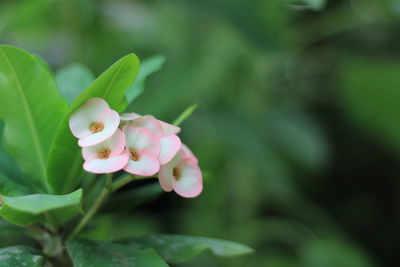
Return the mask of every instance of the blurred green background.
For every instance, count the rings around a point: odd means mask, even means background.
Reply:
[[[98,0],[1,0],[0,5],[0,42],[19,46],[46,59],[55,71],[68,64],[79,62],[85,64],[97,75],[119,58],[130,52],[135,52],[143,59],[160,54],[166,56],[166,65],[147,80],[145,91],[128,109],[144,114],[150,113],[164,120],[171,121],[185,108],[194,102],[201,106],[184,125],[181,137],[198,156],[205,175],[205,190],[201,196],[192,200],[183,199],[173,193],[159,195],[157,189],[149,182],[138,183],[119,193],[113,201],[118,204],[118,214],[105,207],[92,234],[95,238],[111,240],[131,235],[159,232],[207,236],[243,242],[256,249],[254,255],[224,260],[207,253],[189,263],[175,266],[324,267],[400,266],[400,229],[400,161],[400,4],[398,0],[204,0],[200,1],[178,0]]]

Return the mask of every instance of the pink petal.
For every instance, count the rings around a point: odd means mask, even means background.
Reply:
[[[158,173],[159,181],[161,186],[164,191],[169,192],[173,190],[172,183],[174,179],[173,173],[173,169],[178,166],[179,162],[181,162],[183,158],[182,159],[182,154],[178,153],[173,157],[173,159],[166,164],[160,166],[159,175]]]
[[[84,170],[88,171],[89,172],[98,174],[105,173],[111,173],[116,172],[122,169],[128,163],[129,157],[129,153],[125,150],[122,154],[115,156],[113,156],[107,159],[99,159],[97,158],[86,161],[83,166]]]
[[[159,158],[160,160],[160,164],[163,165],[170,161],[176,154],[179,150],[181,146],[181,141],[179,137],[175,135],[171,134],[169,135],[165,135],[160,138],[160,154]]]
[[[190,158],[185,158],[179,165],[178,167],[180,171],[180,176],[178,180],[174,179],[171,183],[174,190],[177,194],[183,197],[189,198],[193,198],[197,196],[201,193],[203,188],[201,171],[197,164]]]
[[[162,127],[163,133],[164,134],[177,134],[181,131],[180,127],[170,124],[160,120],[158,120]]]
[[[185,157],[189,157],[192,158],[193,161],[197,164],[198,164],[198,160],[196,156],[193,153],[186,145],[182,143],[181,148],[181,150],[185,156]]]
[[[121,120],[126,121],[128,121],[136,119],[142,116],[138,115],[140,114],[134,113],[127,113],[120,115]]]
[[[145,149],[149,151],[158,156],[160,152],[160,142],[158,137],[149,130],[145,128],[141,127],[135,127],[126,125],[123,129],[126,137],[126,146],[129,150],[133,149],[137,151]]]
[[[120,118],[118,113],[113,110],[110,109],[103,111],[103,113],[98,117],[96,122],[101,123],[104,125],[104,129],[101,131],[96,133],[92,133],[89,135],[80,139],[78,142],[79,146],[83,147],[92,146],[100,143],[104,141],[108,138],[112,136],[118,127],[120,122]]]
[[[156,155],[149,151],[145,150],[141,150],[137,152],[139,155],[139,159],[136,161],[129,159],[128,163],[125,167],[124,170],[129,173],[141,176],[151,176],[157,173],[158,172],[160,167],[158,158]]]
[[[125,147],[125,136],[121,129],[117,129],[113,135],[109,138],[102,142],[93,146],[85,147],[82,148],[82,154],[84,159],[87,160],[91,159],[96,158],[99,151],[104,148],[109,149],[111,153],[110,156],[114,156],[118,155],[122,153]]]
[[[109,105],[102,99],[98,98],[92,98],[87,101],[72,114],[70,118],[69,123],[70,128],[73,135],[78,138],[82,138],[87,136],[91,133],[89,128],[92,123],[97,121],[97,119],[104,111],[109,109]]]
[[[163,133],[163,129],[161,125],[158,120],[154,117],[150,115],[145,115],[130,122],[130,125],[137,127],[141,127],[145,128],[149,130],[155,134],[160,135]]]

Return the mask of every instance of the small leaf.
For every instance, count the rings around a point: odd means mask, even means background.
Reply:
[[[43,266],[45,259],[38,250],[29,247],[23,246],[13,246],[0,249],[0,265],[5,267],[18,266],[36,267]]]
[[[102,74],[81,94],[73,101],[69,110],[64,117],[58,129],[50,151],[49,159],[47,163],[47,175],[48,181],[53,193],[65,193],[69,192],[76,186],[83,171],[82,165],[83,161],[81,154],[81,149],[77,144],[77,140],[70,131],[69,126],[69,118],[72,113],[87,100],[94,97],[98,97],[107,101],[111,108],[119,112],[123,111],[127,105],[125,94],[126,90],[133,82],[137,74],[139,67],[139,60],[135,54],[129,54],[118,61]]]
[[[324,8],[326,4],[326,0],[289,0],[289,3],[295,6],[298,6],[303,8],[310,9],[315,11],[319,11],[323,9]]]
[[[253,250],[248,246],[234,242],[209,238],[178,235],[151,235],[135,238],[131,238],[121,241],[121,243],[126,244],[138,249],[149,248],[154,248],[162,257],[166,261],[170,263],[178,263],[191,260],[204,251],[210,249],[216,256],[236,256],[251,253]]]
[[[72,64],[64,67],[57,71],[56,76],[56,80],[62,95],[68,104],[72,103],[75,98],[86,89],[95,78],[92,72],[85,66],[81,64],[75,63],[77,64]]]
[[[160,55],[143,60],[139,71],[138,76],[133,85],[128,89],[126,93],[128,102],[129,104],[135,100],[143,91],[145,86],[145,81],[147,77],[161,69],[165,62],[165,57]]]
[[[0,210],[0,214],[4,220],[11,222],[18,225],[28,225],[37,222],[45,222],[44,213],[51,212],[56,221],[54,222],[58,225],[62,224],[76,215],[82,212],[82,188],[76,191],[67,195],[59,195],[37,194],[15,197],[2,197],[2,207]]]
[[[46,181],[46,162],[51,143],[55,132],[68,107],[61,97],[58,91],[54,80],[51,75],[36,58],[21,49],[9,46],[2,45],[0,48],[0,117],[4,119],[6,126],[4,132],[4,137],[3,141],[8,152],[16,161],[21,170],[34,180],[43,183]]]
[[[194,111],[198,108],[198,104],[193,104],[184,110],[173,123],[174,125],[178,126],[180,125],[191,116]]]
[[[67,242],[67,250],[73,261],[75,267],[166,267],[168,266],[157,253],[152,249],[138,250],[124,245],[81,239],[75,239]]]

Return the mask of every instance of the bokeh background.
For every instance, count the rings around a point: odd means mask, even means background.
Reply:
[[[55,71],[68,64],[79,62],[85,64],[97,75],[126,53],[135,52],[143,59],[156,55],[165,55],[165,67],[147,80],[145,92],[128,108],[139,113],[148,113],[170,122],[189,105],[198,102],[199,108],[190,119],[183,124],[182,138],[198,156],[205,175],[205,190],[201,196],[192,200],[183,199],[173,194],[163,194],[150,182],[137,183],[122,191],[113,201],[119,205],[116,214],[106,207],[97,219],[97,226],[91,234],[94,238],[110,240],[132,235],[160,232],[206,236],[238,241],[252,246],[256,251],[253,255],[230,259],[220,259],[206,253],[192,262],[175,266],[326,267],[400,266],[400,160],[400,4],[398,0],[201,0],[141,0],[0,0],[0,42],[19,46],[46,59]]]

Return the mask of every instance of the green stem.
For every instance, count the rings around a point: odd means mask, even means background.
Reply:
[[[71,239],[77,235],[86,225],[90,220],[96,213],[108,196],[112,191],[112,174],[108,174],[106,182],[104,187],[99,197],[95,202],[76,227],[71,234],[68,239]]]
[[[51,212],[45,212],[44,215],[46,219],[47,223],[49,227],[52,232],[57,232],[58,229],[55,217],[54,216]]]
[[[194,111],[198,108],[198,104],[194,104],[185,109],[184,112],[171,124],[178,126],[184,122],[185,120],[189,118]]]
[[[112,192],[114,192],[118,190],[120,188],[134,180],[138,179],[139,178],[130,174],[129,174],[122,176],[122,177],[112,184],[111,189]]]

